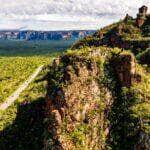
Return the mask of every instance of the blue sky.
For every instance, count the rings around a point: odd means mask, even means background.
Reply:
[[[98,29],[105,25],[109,24],[118,20],[124,17],[126,13],[128,13],[133,16],[135,16],[138,10],[138,8],[144,4],[150,7],[150,0],[0,0],[0,29],[21,29],[44,30],[59,30],[82,29]]]

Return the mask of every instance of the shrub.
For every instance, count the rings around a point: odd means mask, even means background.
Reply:
[[[150,65],[150,48],[147,49],[141,53],[137,55],[137,59],[140,63],[145,64],[146,64]]]

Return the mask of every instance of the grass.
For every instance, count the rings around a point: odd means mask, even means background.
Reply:
[[[50,58],[57,56],[58,53],[60,53],[72,44],[73,41],[69,40],[70,41],[59,40],[61,41],[16,41],[0,40],[0,103],[4,102],[7,97],[19,87],[19,85],[23,83],[35,70],[37,68],[41,65],[45,64],[50,63]]]
[[[7,97],[18,88],[18,86],[26,80],[35,70],[37,68],[41,65],[45,64],[50,62],[50,57],[41,57],[39,56],[35,57],[31,56],[33,57],[0,57],[0,93],[0,103],[4,102]]]
[[[44,77],[47,71],[47,65],[51,63],[52,59],[57,56],[72,44],[73,41],[40,41],[36,42],[18,41],[0,41],[0,103],[4,101],[12,92],[17,89],[19,85],[23,83],[34,71],[38,67],[44,64],[45,66],[39,75],[35,79],[28,87],[27,89],[23,91],[18,99],[6,110],[0,112],[0,149],[3,150],[11,149],[16,150],[37,149],[42,149],[43,140],[43,136],[42,136],[44,128],[43,124],[44,112],[44,108],[45,102],[44,100],[46,92],[46,81],[44,81]]]
[[[46,81],[44,81],[44,77],[46,73],[46,69],[45,67],[42,71],[23,93],[22,93],[17,101],[10,107],[5,111],[1,112],[0,123],[0,146],[2,150],[10,149],[17,150],[33,149],[37,149],[37,150],[42,148],[43,139],[42,135],[44,128],[43,123],[44,113],[44,109],[43,107],[45,103],[44,99],[46,92]]]

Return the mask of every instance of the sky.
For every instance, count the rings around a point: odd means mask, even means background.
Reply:
[[[27,29],[32,30],[76,30],[81,29],[79,30],[90,29],[98,29],[104,26],[119,20],[123,18],[126,13],[135,17],[137,12],[138,12],[138,8],[144,5],[148,6],[150,9],[150,0],[0,0],[0,30],[14,29],[27,30]]]

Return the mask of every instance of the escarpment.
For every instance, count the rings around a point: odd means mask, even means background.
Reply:
[[[47,105],[46,108],[46,117],[45,122],[46,126],[45,135],[46,133],[44,144],[46,149],[71,150],[86,149],[84,150],[92,149],[97,150],[111,148],[114,149],[118,146],[118,150],[123,149],[132,149],[137,146],[144,146],[143,144],[138,144],[143,139],[143,136],[149,137],[144,128],[148,127],[143,123],[148,121],[148,116],[143,116],[141,117],[137,109],[140,103],[148,104],[147,100],[139,96],[143,93],[135,93],[142,81],[142,76],[138,70],[135,58],[131,53],[119,50],[120,49],[109,49],[105,47],[99,47],[101,48],[96,48],[77,51],[69,51],[64,55],[54,60],[47,77],[48,79],[48,84],[46,100]],[[145,148],[149,144],[145,141]],[[146,96],[149,98],[148,92]],[[141,138],[138,137],[140,133]],[[144,107],[143,109],[148,109]]]
[[[53,62],[49,69],[49,73],[47,75],[48,86],[47,87],[46,104],[47,104],[45,109],[46,115],[44,121],[45,125],[44,140],[44,150],[110,150],[149,150],[150,144],[150,95],[150,86],[149,51],[149,35],[144,31],[149,31],[148,26],[149,28],[149,15],[145,6],[140,8],[138,17],[135,19],[127,15],[123,21],[106,27],[97,32],[93,35],[87,37],[73,45],[72,49],[67,51],[61,56],[53,61]],[[139,21],[142,19],[141,15],[144,15],[144,21]]]
[[[45,149],[66,149],[70,150],[75,149],[104,149],[104,139],[108,133],[106,118],[105,111],[109,111],[109,106],[111,102],[111,96],[109,92],[106,88],[101,85],[99,80],[103,75],[103,71],[100,66],[102,63],[102,58],[97,55],[93,56],[94,52],[84,57],[81,55],[71,54],[67,54],[54,61],[52,68],[49,75],[48,85],[47,102],[47,117],[49,120],[47,125],[47,129],[50,135],[50,138],[48,138],[45,145]],[[99,62],[96,61],[98,58]],[[56,66],[56,61],[58,62]]]

